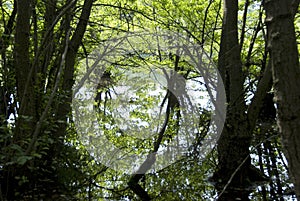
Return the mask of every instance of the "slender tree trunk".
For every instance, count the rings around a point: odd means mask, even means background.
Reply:
[[[279,128],[282,136],[282,140],[285,150],[285,154],[288,160],[290,176],[294,183],[298,200],[300,200],[300,138],[300,92],[299,88],[300,84],[300,75],[299,56],[297,46],[294,24],[294,15],[299,5],[299,1],[285,0],[286,1],[278,0],[265,1],[266,19],[268,26],[269,47],[271,52],[272,72],[274,83],[273,81],[275,92],[275,100],[277,104],[278,120]]]
[[[57,143],[55,148],[58,155],[61,150],[62,140],[65,135],[68,119],[69,121],[71,111],[72,93],[72,89],[74,82],[74,73],[75,65],[77,60],[76,56],[86,29],[91,10],[92,8],[93,0],[85,0],[80,17],[80,20],[70,41],[67,42],[67,50],[64,63],[65,67],[63,74],[63,77],[61,89],[63,93],[65,93],[58,107],[57,112],[57,120],[60,122],[59,129],[56,134]]]
[[[17,15],[15,32],[14,59],[14,63],[17,88],[17,101],[19,105],[18,112],[18,117],[16,120],[16,126],[13,137],[13,142],[15,145],[20,147],[24,150],[27,146],[26,142],[31,138],[34,129],[37,116],[35,89],[35,72],[32,68],[30,58],[30,33],[31,25],[30,27],[31,11],[31,0],[16,0],[17,11]],[[19,192],[20,194],[25,193],[30,186],[35,184],[22,184],[19,182],[21,177],[25,178],[30,180],[32,176],[28,170],[27,166],[17,163],[13,165],[4,166],[4,180],[7,181],[4,186],[5,197],[9,200],[13,200],[17,199],[15,196],[15,192]],[[12,151],[9,157],[12,162],[16,152]]]
[[[36,102],[34,95],[34,72],[31,66],[29,54],[30,42],[30,29],[31,7],[31,0],[17,0],[17,19],[16,23],[15,46],[15,67],[16,73],[17,91],[19,106],[17,125],[16,132],[14,136],[16,142],[30,136],[32,132],[36,118],[35,104]]]

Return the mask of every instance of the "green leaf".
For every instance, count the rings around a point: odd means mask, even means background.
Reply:
[[[21,156],[17,158],[16,163],[19,165],[24,165],[25,163],[33,158],[32,156]]]

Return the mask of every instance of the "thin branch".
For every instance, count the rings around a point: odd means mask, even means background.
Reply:
[[[262,106],[262,103],[268,91],[270,91],[272,86],[272,79],[271,66],[271,62],[269,62],[267,66],[261,79],[258,84],[256,93],[255,93],[253,98],[248,108],[247,113],[248,120],[249,126],[249,130],[251,131],[254,129],[256,122],[257,119]]]
[[[37,140],[39,134],[41,130],[42,124],[46,118],[48,114],[48,112],[54,100],[57,90],[58,89],[62,74],[64,64],[68,48],[68,41],[66,41],[66,46],[63,54],[62,55],[61,63],[60,66],[57,78],[55,84],[54,88],[51,94],[48,102],[39,120],[36,125],[33,136],[31,140],[25,153],[25,155],[27,155],[32,151]],[[68,40],[69,39],[70,29],[68,33],[67,32],[66,40]]]
[[[246,0],[245,3],[244,7],[243,22],[241,34],[240,39],[240,50],[241,48],[242,50],[244,41],[246,29],[247,13],[248,13],[249,0]]]

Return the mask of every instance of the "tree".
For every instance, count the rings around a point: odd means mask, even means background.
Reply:
[[[294,23],[294,18],[299,6],[299,1],[273,1],[265,1],[266,18],[268,25],[268,37],[271,54],[272,71],[273,81],[275,92],[275,99],[277,104],[278,116],[278,123],[282,137],[282,141],[285,149],[289,165],[289,169],[290,175],[294,183],[297,196],[300,200],[300,176],[299,171],[300,165],[300,161],[299,157],[300,149],[298,145],[300,143],[299,128],[300,117],[299,113],[300,109],[299,102],[300,104],[300,92],[298,88],[299,84],[300,69],[299,62],[299,53],[297,48],[297,44]]]
[[[253,138],[253,132],[263,99],[270,88],[271,77],[269,73],[269,68],[267,67],[263,76],[260,80],[253,98],[248,108],[246,107],[245,92],[244,88],[245,78],[242,67],[241,54],[241,47],[238,38],[238,1],[224,1],[224,14],[222,32],[218,64],[226,89],[227,103],[227,114],[224,128],[218,142],[218,156],[219,162],[218,169],[214,175],[214,179],[216,182],[216,187],[219,191],[219,200],[237,200],[235,199],[249,200],[249,195],[252,190],[249,188],[253,183],[260,182],[265,180],[264,176],[257,171],[255,167],[251,165],[250,150],[251,142]]]
[[[287,168],[275,122],[276,118],[272,85],[273,79],[278,112],[278,120],[290,167],[290,173],[299,197],[299,190],[296,154],[298,106],[291,104],[300,100],[296,88],[299,66],[296,40],[299,40],[299,28],[292,23],[300,18],[297,12],[299,0],[278,1],[194,0],[189,1],[171,0],[28,0],[1,0],[0,6],[0,200],[196,200],[218,199],[223,200],[282,200],[293,197],[293,187],[287,176]],[[75,101],[72,92],[76,90],[78,79],[92,69],[95,54],[90,54],[96,49],[101,56],[108,44],[114,43],[128,33],[145,32],[161,33],[166,30],[175,33],[198,45],[209,55],[208,64],[216,63],[226,88],[227,117],[225,125],[215,149],[203,159],[203,145],[210,129],[211,115],[209,108],[198,105],[195,113],[189,112],[190,116],[197,114],[197,130],[190,132],[196,135],[184,156],[172,164],[160,170],[149,168],[157,160],[153,157],[157,150],[166,148],[169,142],[180,142],[179,130],[184,129],[182,109],[172,91],[162,88],[160,93],[149,95],[154,83],[147,82],[145,64],[159,66],[156,72],[167,80],[168,87],[177,86],[185,88],[188,81],[196,80],[193,85],[205,88],[201,76],[182,55],[169,50],[151,51],[147,45],[124,54],[106,59],[106,68],[99,82],[91,83],[88,87],[95,90],[91,101],[97,117],[96,121],[110,143],[126,151],[148,156],[134,175],[108,168],[90,148],[85,140],[101,145],[107,141],[97,141],[97,133],[89,127],[93,119],[87,118],[80,123],[85,132],[82,136],[76,117],[90,112],[90,107]],[[138,90],[124,103],[115,101],[120,91],[114,91],[118,83],[128,82],[128,75],[133,76]],[[143,136],[147,130],[147,123],[162,120],[158,132],[145,140]],[[121,113],[115,113],[126,104],[131,109],[125,122],[127,129],[119,125]],[[148,112],[157,106],[164,115],[157,114],[158,118]],[[192,95],[202,101],[203,90],[195,90]],[[110,157],[109,150],[99,149],[100,156]],[[139,44],[150,42],[159,46],[155,37],[148,41],[146,37]],[[179,83],[171,82],[179,74],[186,81]],[[128,46],[121,51],[133,49]],[[145,84],[139,85],[138,78]],[[143,122],[143,126],[136,122]]]
[[[16,12],[12,12],[11,18],[17,15],[15,33],[14,56],[14,66],[2,67],[7,68],[4,72],[4,77],[10,71],[15,73],[16,93],[6,94],[14,97],[14,106],[13,110],[16,110],[15,127],[12,131],[13,133],[5,148],[7,149],[6,157],[1,172],[2,177],[1,182],[1,191],[5,199],[12,200],[19,199],[34,194],[36,186],[42,186],[39,190],[39,194],[45,193],[49,198],[52,191],[58,187],[51,182],[57,181],[56,174],[57,168],[52,168],[53,164],[57,162],[55,158],[61,150],[66,131],[66,126],[56,128],[57,122],[65,121],[66,117],[70,112],[70,101],[75,62],[77,58],[77,53],[87,26],[87,22],[89,17],[93,1],[91,0],[84,1],[81,14],[75,30],[71,35],[71,22],[74,15],[71,11],[77,3],[73,1],[66,1],[65,5],[58,9],[58,2],[54,0],[50,0],[44,5],[39,1],[21,1],[17,0],[13,5]],[[41,13],[35,11],[43,11],[45,5],[45,11],[44,15],[45,19],[45,26],[40,34],[37,29],[41,26],[40,17]],[[60,20],[62,31],[54,37],[54,32],[58,32],[57,24]],[[12,25],[8,24],[7,34],[12,34]],[[54,43],[59,41],[63,44],[56,47]],[[57,91],[61,92],[60,97],[56,99]],[[52,129],[52,136],[46,135]],[[46,171],[53,174],[47,175]],[[44,159],[46,163],[42,163]],[[45,191],[48,186],[49,189]]]

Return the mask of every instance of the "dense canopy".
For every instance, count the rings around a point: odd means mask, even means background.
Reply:
[[[0,201],[21,200],[175,200],[226,200],[300,200],[300,115],[300,71],[299,60],[300,26],[299,0],[186,0],[22,0],[0,0]]]

